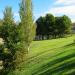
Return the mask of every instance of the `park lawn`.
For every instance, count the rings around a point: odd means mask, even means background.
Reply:
[[[70,37],[55,39],[49,40],[37,41],[33,41],[30,48],[29,54],[27,55],[27,59],[25,63],[24,64],[24,71],[19,71],[21,72],[16,71],[16,75],[66,75],[64,74],[68,75],[71,74],[69,75],[75,74],[75,46],[74,42],[75,36],[70,36]],[[9,75],[11,75],[10,73]]]

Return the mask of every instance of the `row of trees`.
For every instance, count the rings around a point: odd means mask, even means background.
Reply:
[[[66,34],[69,34],[71,32],[71,28],[72,24],[71,19],[67,16],[66,15],[59,17],[55,17],[51,14],[46,14],[45,18],[44,16],[43,18],[42,16],[38,18],[36,22],[37,26],[36,32],[38,37],[36,38],[41,39],[47,39],[51,38],[62,37]]]
[[[3,15],[4,15],[2,20],[0,20],[0,39],[1,37],[4,41],[4,42],[0,47],[1,51],[0,49],[0,61],[4,62],[2,63],[3,69],[2,69],[0,74],[2,75],[6,75],[10,72],[13,72],[15,70],[20,71],[18,70],[23,70],[24,66],[23,63],[25,62],[26,54],[28,53],[29,49],[31,43],[34,38],[35,34],[35,29],[36,29],[35,25],[33,21],[32,6],[32,1],[30,0],[21,0],[19,13],[21,22],[17,24],[16,24],[13,17],[12,8],[8,6],[6,7],[3,13]],[[13,75],[15,75],[14,73]]]

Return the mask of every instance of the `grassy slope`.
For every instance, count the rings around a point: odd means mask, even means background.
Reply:
[[[73,44],[73,40],[75,39],[75,36],[71,36],[73,37],[63,38],[50,40],[40,41],[34,41],[31,46],[31,49],[28,55],[28,59],[25,64],[24,67],[25,65],[25,72],[21,71],[23,72],[18,72],[18,74],[16,75],[66,75],[64,74],[70,75],[75,74],[75,44]]]

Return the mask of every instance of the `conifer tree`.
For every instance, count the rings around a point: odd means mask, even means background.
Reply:
[[[14,23],[14,21],[12,9],[10,6],[6,6],[4,11],[3,12],[3,24],[6,25],[13,25]]]
[[[21,69],[23,69],[21,68],[25,65],[22,66],[22,65],[25,61],[26,57],[26,53],[27,55],[30,47],[30,45],[34,37],[35,33],[35,25],[33,21],[33,17],[32,8],[32,1],[30,0],[22,0],[20,4],[20,12],[19,10],[21,22],[19,28],[19,32],[20,42],[18,44],[19,50],[16,51],[15,56],[16,60],[15,61],[16,68]]]
[[[2,73],[10,72],[8,71],[13,68],[13,57],[15,53],[16,47],[17,41],[18,43],[16,36],[17,38],[17,29],[16,31],[17,27],[14,21],[12,9],[10,6],[8,6],[4,9],[3,16],[3,20],[1,21],[3,21],[1,26],[0,27],[0,37],[4,40],[4,44],[2,46],[2,50],[1,48],[2,52],[1,54],[3,55],[0,56],[2,61],[3,61],[3,72]],[[5,75],[4,73],[3,75]]]

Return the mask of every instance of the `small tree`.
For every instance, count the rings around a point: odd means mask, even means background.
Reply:
[[[14,65],[13,64],[13,57],[15,53],[16,47],[17,41],[18,43],[17,36],[17,26],[15,25],[12,13],[12,8],[10,7],[6,7],[3,14],[4,14],[2,26],[1,24],[0,29],[0,37],[3,38],[4,42],[4,45],[2,47],[2,59],[5,73],[6,72],[10,72],[8,71],[12,69]],[[5,75],[5,74],[4,73],[4,75]]]

